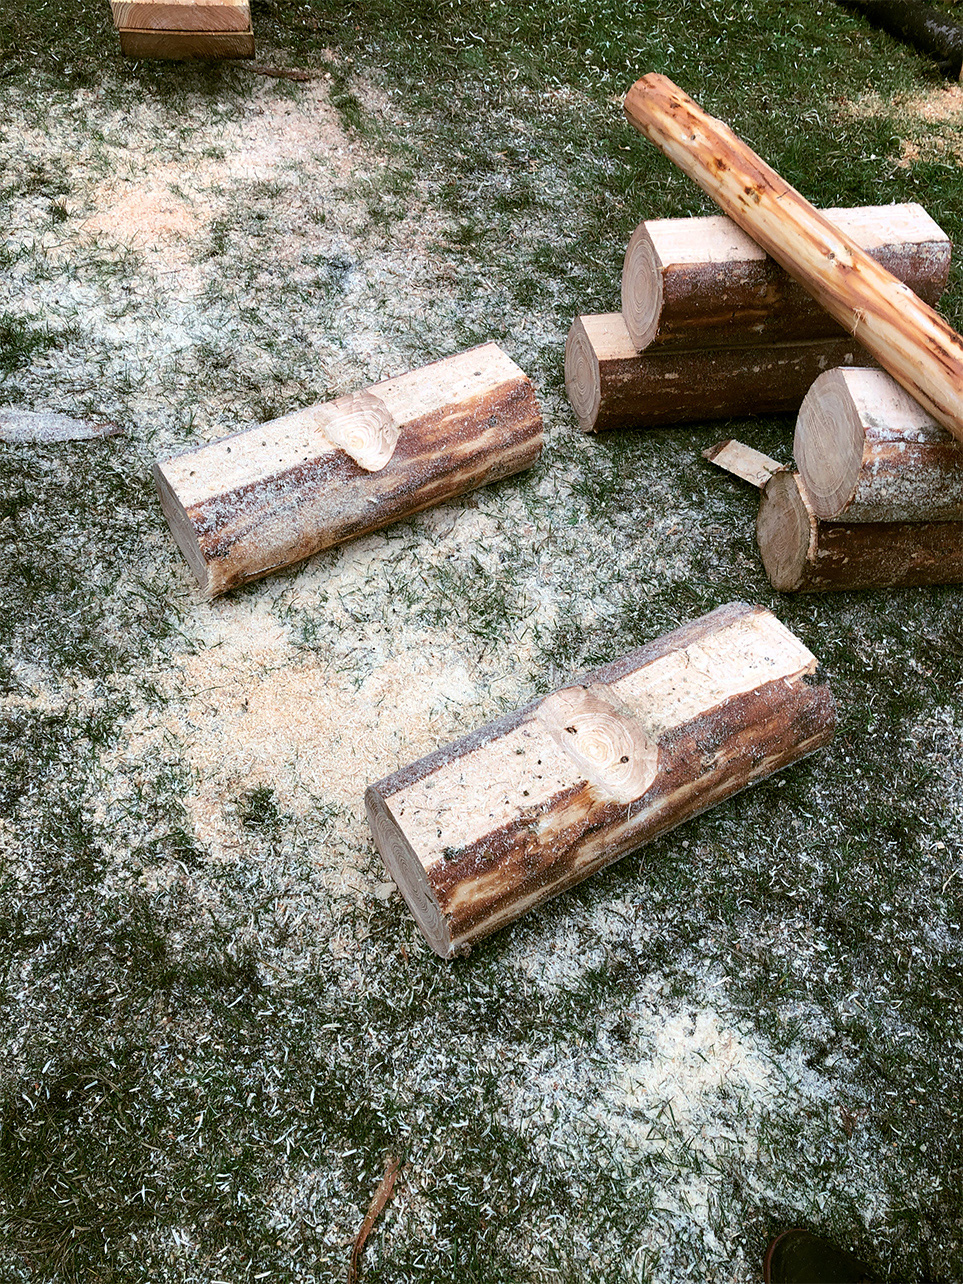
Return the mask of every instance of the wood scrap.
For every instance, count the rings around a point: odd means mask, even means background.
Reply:
[[[367,1213],[354,1241],[347,1279],[347,1284],[357,1284],[360,1279],[361,1257],[366,1241],[378,1218],[392,1195],[401,1161],[394,1157],[389,1157],[384,1175],[373,1197]]]
[[[59,413],[22,411],[11,408],[0,408],[0,441],[12,444],[52,444],[69,441],[95,440],[120,435],[124,432],[123,426],[113,422],[77,420]]]

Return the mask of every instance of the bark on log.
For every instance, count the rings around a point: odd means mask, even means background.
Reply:
[[[255,48],[253,30],[212,32],[186,31],[180,32],[170,31],[121,29],[118,35],[123,56],[134,59],[176,60],[180,61],[203,60],[247,59],[255,57]]]
[[[366,793],[367,815],[380,853],[431,947],[444,959],[466,951],[477,940],[657,836],[827,743],[833,733],[835,712],[829,688],[806,683],[817,662],[801,642],[764,608],[731,603],[374,784]]]
[[[626,117],[708,193],[721,208],[817,299],[938,422],[963,441],[963,340],[943,319],[839,230],[758,157],[728,127],[708,115],[665,76],[651,74],[636,82],[625,99]]]
[[[154,475],[164,511],[178,545],[206,593],[214,596],[353,537],[364,534],[529,466],[538,457],[542,442],[542,417],[529,379],[496,345],[490,343],[372,386],[369,390],[301,411],[155,464]]]
[[[758,343],[786,343],[841,336],[841,326],[734,222],[722,216],[701,218],[654,220],[641,223],[629,241],[622,276],[622,312],[634,346],[640,351],[653,345],[678,349]],[[927,303],[934,306],[947,286],[952,242],[919,204],[825,210],[822,214]]]
[[[251,24],[249,0],[112,0],[111,7],[114,24],[118,29],[130,29],[142,31],[163,31],[179,33],[250,32]]]
[[[853,368],[829,370],[817,379],[801,404],[795,431],[794,455],[815,515],[822,520],[856,522],[910,522],[963,520],[963,445],[947,432],[884,371]]]
[[[757,520],[757,541],[764,566],[773,588],[782,592],[801,592],[906,587],[963,582],[963,521],[896,523],[823,522],[816,516],[800,476],[784,470],[775,474],[764,488]]]
[[[795,344],[705,349],[681,352],[657,349],[637,353],[620,313],[576,317],[567,337],[565,355],[565,382],[567,394],[584,432],[624,428],[649,428],[695,421],[797,411],[817,375],[834,366],[872,363],[872,358],[848,337]]]

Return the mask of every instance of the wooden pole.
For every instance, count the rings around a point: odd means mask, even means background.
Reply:
[[[540,455],[543,420],[530,381],[496,344],[490,343],[378,384],[363,392],[297,412],[155,464],[154,477],[172,533],[205,592],[211,597],[318,552],[528,467]]]
[[[727,126],[711,117],[666,77],[652,73],[635,82],[625,99],[625,112],[630,122],[703,188],[731,218],[813,295],[938,422],[963,441],[963,340],[945,321],[838,229],[757,156]]]
[[[699,218],[648,220],[637,227],[626,250],[622,278],[622,311],[629,334],[638,351],[652,346],[682,348],[795,342],[842,336],[840,327],[827,312],[741,229],[723,215]],[[947,286],[952,242],[919,204],[829,209],[823,215],[928,303],[934,306]]]
[[[835,707],[829,688],[806,682],[816,667],[814,655],[767,610],[735,602],[721,608],[372,785],[366,792],[366,809],[378,849],[430,945],[443,959],[465,952],[481,938],[653,838],[827,743],[834,731]]]
[[[872,361],[864,349],[845,336],[809,342],[679,351],[654,348],[638,354],[620,313],[577,317],[570,330],[565,348],[565,387],[582,429],[587,432],[627,428],[652,428],[687,422],[750,416],[765,413],[795,413],[818,374],[834,366]]]
[[[884,371],[856,368],[828,370],[816,380],[801,404],[795,429],[794,455],[816,517],[827,521],[866,522],[910,522],[963,520],[963,445],[948,433]]]

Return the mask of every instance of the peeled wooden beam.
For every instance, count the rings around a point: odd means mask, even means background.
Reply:
[[[653,346],[681,348],[795,342],[840,336],[840,325],[753,240],[729,218],[713,217],[644,221],[629,241],[622,276],[622,311],[631,340],[638,351]],[[919,204],[829,209],[823,215],[930,305],[935,305],[947,286],[952,242]]]
[[[657,349],[637,353],[620,313],[577,317],[570,330],[565,349],[565,387],[582,429],[587,432],[626,428],[650,428],[681,423],[771,413],[795,413],[818,374],[836,365],[866,364],[872,358],[847,337],[792,344],[678,351]]]
[[[173,535],[206,594],[213,596],[318,552],[528,467],[538,457],[542,443],[542,417],[529,379],[495,344],[490,343],[372,386],[367,391],[306,409],[154,464],[154,477]]]
[[[254,32],[229,31],[223,32],[169,31],[122,29],[119,32],[120,47],[124,56],[135,59],[178,60],[182,61],[201,60],[243,59],[255,57]]]
[[[755,529],[762,561],[773,588],[783,592],[827,591],[920,586],[963,582],[963,522],[823,522],[817,517],[800,475],[783,471],[775,473],[764,489]]]
[[[820,519],[853,522],[911,522],[963,520],[963,445],[947,432],[883,370],[852,368],[829,370],[818,378],[802,402],[795,429],[794,455],[815,515]]]
[[[249,0],[112,0],[111,7],[114,24],[117,28],[145,31],[155,30],[178,32],[250,32],[251,20]]]
[[[963,441],[963,340],[944,320],[808,203],[724,125],[707,114],[666,77],[653,73],[637,81],[624,100],[627,119],[702,187],[730,217],[814,296],[938,422]]]
[[[765,609],[735,602],[717,610],[372,785],[365,794],[368,817],[380,853],[430,945],[443,959],[466,952],[474,942],[648,841],[829,742],[834,729],[835,705],[827,687],[808,684],[817,662],[804,645]]]

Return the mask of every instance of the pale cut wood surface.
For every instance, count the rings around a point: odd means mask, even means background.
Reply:
[[[640,351],[652,345],[679,348],[802,341],[841,335],[841,326],[746,233],[724,215],[683,219],[649,220],[639,225],[629,242],[622,275],[622,310],[633,345]],[[947,285],[952,247],[949,238],[919,204],[894,205],[823,210],[823,215],[929,304],[935,306]]]
[[[119,29],[121,52],[128,58],[187,61],[196,60],[252,59],[255,54],[253,31],[222,32],[174,31]]]
[[[727,439],[703,451],[703,456],[710,462],[761,490],[775,473],[784,469],[784,465],[761,452],[750,447],[739,441]]]
[[[805,681],[817,665],[812,653],[767,610],[734,602],[568,685],[549,696],[373,784],[366,793],[367,814],[380,853],[432,948],[444,959],[463,952],[481,938],[658,835],[828,742],[836,717],[830,690]]]
[[[774,589],[784,592],[816,592],[925,586],[963,582],[963,522],[824,522],[817,517],[799,474],[783,471],[774,475],[763,492],[755,530],[763,565]]]
[[[363,392],[308,408],[155,464],[154,475],[164,511],[178,544],[205,592],[213,596],[350,538],[368,532],[529,466],[538,457],[542,442],[542,417],[529,379],[496,344],[487,344],[378,384]]]
[[[836,365],[869,364],[873,360],[859,345],[846,337],[801,343],[681,351],[653,349],[638,353],[629,336],[621,313],[580,316],[573,322],[565,345],[565,389],[583,431],[659,427],[682,423],[772,413],[795,413],[818,374]]]
[[[963,445],[940,425],[883,370],[853,368],[828,371],[815,381],[799,409],[794,438],[794,455],[815,514],[821,519],[854,522],[911,522],[963,520]]]
[[[652,73],[635,82],[624,100],[628,120],[708,193],[723,210],[814,296],[939,423],[963,440],[963,340],[943,319],[825,218],[721,122],[713,119],[666,77]]]
[[[184,32],[248,32],[252,29],[249,0],[112,0],[111,8],[115,27],[124,29]]]

